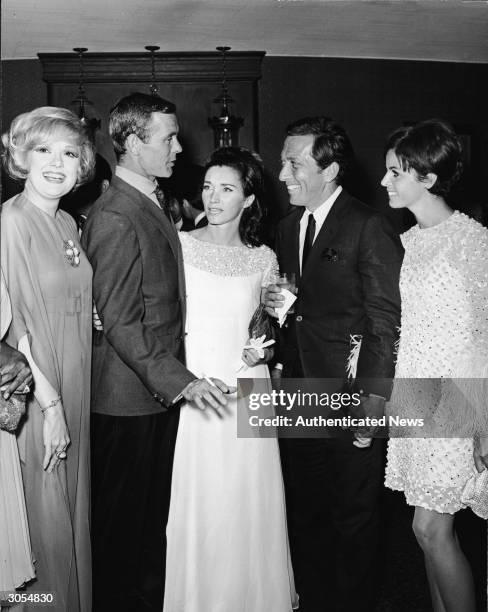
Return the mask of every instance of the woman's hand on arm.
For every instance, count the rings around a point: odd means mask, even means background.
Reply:
[[[51,473],[54,469],[62,460],[66,458],[66,450],[70,442],[70,439],[61,397],[44,375],[34,360],[30,348],[26,334],[20,340],[18,345],[19,349],[26,357],[31,369],[34,378],[35,388],[34,394],[40,406],[44,417],[43,432],[43,440],[45,448],[45,453],[43,461],[43,469]]]

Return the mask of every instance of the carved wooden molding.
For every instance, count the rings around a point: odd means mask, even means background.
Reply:
[[[151,82],[151,61],[148,53],[138,52],[136,53],[86,53],[83,58],[84,78],[85,83],[134,82]],[[155,54],[155,70],[157,82],[185,82],[220,81],[222,68],[221,54],[217,52],[162,52]],[[77,83],[79,76],[79,59],[74,53],[38,53],[43,69],[43,79],[48,83]],[[255,81],[261,77],[261,62],[266,52],[260,51],[230,52],[226,58],[226,73],[228,81]]]

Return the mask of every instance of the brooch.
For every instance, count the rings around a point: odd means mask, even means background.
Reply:
[[[63,243],[64,251],[66,259],[72,267],[78,267],[80,263],[80,251],[76,246],[73,240],[64,240]]]
[[[322,253],[322,258],[332,262],[338,262],[339,260],[339,256],[337,251],[331,248],[326,248]]]

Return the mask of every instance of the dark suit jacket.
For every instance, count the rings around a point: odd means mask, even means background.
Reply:
[[[351,196],[343,190],[333,205],[314,243],[298,285],[298,296],[294,315],[285,331],[280,357],[284,364],[283,376],[289,376],[295,359],[299,354],[305,378],[345,378],[346,366],[353,344],[350,336],[362,336],[362,342],[357,365],[357,387],[367,393],[376,393],[389,398],[390,386],[386,381],[373,379],[391,378],[394,374],[394,352],[400,321],[399,273],[404,252],[400,239],[385,217]],[[280,222],[277,232],[276,248],[280,269],[284,272],[294,272],[299,279],[299,222],[304,210],[300,207],[294,209]]]
[[[113,415],[135,415],[152,414],[164,410],[194,377],[184,366],[184,346],[185,290],[181,249],[176,231],[163,212],[150,199],[118,177],[113,178],[110,188],[99,199],[91,210],[82,235],[82,244],[93,267],[93,297],[105,331],[96,333],[93,350],[92,411]]]
[[[187,232],[192,231],[196,229],[199,229],[208,225],[208,220],[206,216],[202,216],[204,217],[201,217],[197,224],[195,225],[194,221],[186,218],[185,216],[183,219],[183,224],[180,231],[184,231]]]

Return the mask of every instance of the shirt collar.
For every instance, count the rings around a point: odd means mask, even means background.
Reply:
[[[195,217],[194,222],[195,227],[199,222],[201,220],[205,217],[205,211],[202,211]]]
[[[117,165],[114,174],[145,195],[153,199],[152,195],[157,186],[156,182],[145,177],[127,168]]]
[[[321,227],[332,207],[332,206],[342,191],[342,187],[343,186],[339,185],[329,198],[313,211],[306,209],[303,215],[302,220],[308,222],[308,218],[310,214],[313,214],[316,222],[316,227]]]

